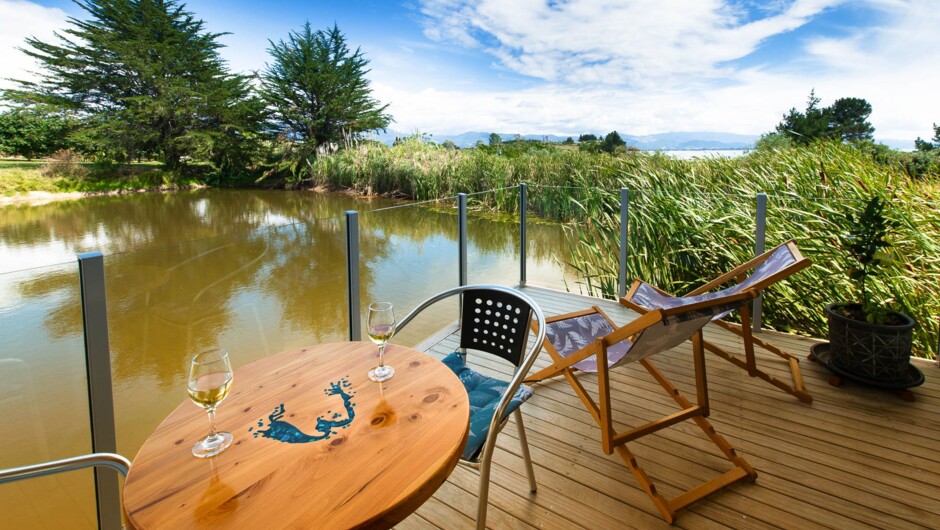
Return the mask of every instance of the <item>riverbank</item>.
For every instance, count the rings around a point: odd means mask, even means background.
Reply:
[[[209,188],[203,184],[194,184],[186,186],[163,186],[152,188],[125,189],[106,191],[79,191],[61,192],[31,191],[17,195],[0,197],[0,207],[10,205],[21,205],[38,206],[54,202],[83,199],[89,197],[121,195],[139,193],[175,191]]]
[[[30,191],[25,193],[11,196],[4,196],[0,197],[0,206],[14,205],[25,205],[36,206],[58,201],[79,199],[91,195],[90,193],[82,192],[59,192],[37,191]]]
[[[44,160],[33,160],[1,159],[0,164],[0,206],[15,204],[28,205],[39,205],[57,201],[75,200],[92,196],[168,191],[203,188],[208,186],[201,180],[193,177],[178,177],[169,174],[158,166],[150,164],[135,164],[94,170],[90,164],[75,164],[68,170],[50,170],[48,165],[56,161]]]

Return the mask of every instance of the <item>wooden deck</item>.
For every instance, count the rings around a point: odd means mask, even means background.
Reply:
[[[924,361],[917,366],[926,374],[926,383],[912,390],[917,400],[911,404],[888,392],[847,382],[841,389],[827,384],[829,373],[821,366],[805,359],[813,340],[768,332],[761,335],[800,358],[803,377],[815,401],[808,405],[712,355],[706,354],[713,425],[759,472],[756,483],[737,483],[678,512],[677,528],[940,528],[940,367]],[[563,378],[535,385],[535,396],[522,407],[539,490],[529,495],[515,425],[506,426],[499,438],[492,473],[488,526],[492,528],[669,528],[617,454],[606,456],[601,449],[598,428]],[[685,422],[628,445],[668,498],[731,467],[691,422]],[[436,494],[398,528],[473,528],[479,475],[474,470],[460,465]],[[674,411],[675,404],[639,365],[627,365],[612,375],[613,401],[623,425],[633,425]],[[620,325],[634,316],[616,303],[538,288],[525,288],[549,316],[599,304]],[[692,373],[689,343],[652,359],[685,394],[690,396]],[[442,357],[456,348],[456,336],[443,331],[421,346]],[[469,358],[481,372],[504,376],[511,371],[506,365],[480,354]],[[783,380],[790,379],[784,361],[758,349],[759,364]],[[737,337],[714,326],[708,326],[705,339],[741,351]],[[581,376],[588,390],[596,390],[596,377],[587,373]],[[543,353],[536,367],[548,365],[547,355]]]

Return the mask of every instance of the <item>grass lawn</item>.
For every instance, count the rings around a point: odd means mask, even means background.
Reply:
[[[29,161],[21,159],[8,159],[0,158],[0,172],[12,169],[37,169],[41,167],[44,162],[43,160],[29,160]]]
[[[86,192],[101,192],[198,186],[202,184],[201,179],[188,177],[177,177],[163,170],[160,163],[150,162],[111,166],[103,169],[90,163],[77,164],[79,171],[72,174],[45,175],[43,169],[49,161],[45,160],[0,159],[0,196],[10,197],[35,191],[53,193]]]
[[[0,159],[0,195],[9,197],[34,191],[39,191],[55,193],[69,191],[67,183],[61,179],[44,177],[39,170],[44,162],[35,160],[31,161],[8,159]]]

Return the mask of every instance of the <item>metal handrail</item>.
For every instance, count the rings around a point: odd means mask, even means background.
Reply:
[[[115,470],[125,477],[132,463],[124,457],[115,453],[94,453],[36,464],[0,470],[0,484],[76,470],[92,467],[107,467]]]

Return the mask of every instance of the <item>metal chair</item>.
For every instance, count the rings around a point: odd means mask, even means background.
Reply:
[[[103,467],[112,469],[120,473],[125,478],[131,464],[125,457],[114,453],[92,453],[84,455],[36,464],[0,470],[0,484],[12,482],[91,467]]]
[[[84,455],[36,464],[0,470],[0,484],[21,480],[92,467],[105,467],[113,469],[121,473],[125,478],[131,464],[125,457],[114,453],[93,453]]]
[[[460,462],[479,468],[480,484],[477,518],[477,529],[485,528],[490,470],[496,437],[505,424],[511,411],[515,419],[531,492],[536,492],[536,484],[519,406],[532,395],[531,388],[522,384],[541,349],[546,333],[545,317],[538,305],[527,296],[514,289],[493,285],[469,285],[446,290],[426,300],[413,310],[396,326],[397,330],[404,328],[415,316],[437,302],[455,295],[462,295],[459,350],[447,356],[443,362],[456,373],[469,392],[471,411],[470,434]],[[468,348],[493,354],[513,364],[515,368],[512,378],[508,382],[486,376],[470,369],[465,363]],[[535,329],[536,337],[530,348],[526,349],[530,326]]]

